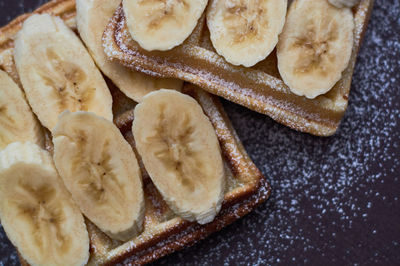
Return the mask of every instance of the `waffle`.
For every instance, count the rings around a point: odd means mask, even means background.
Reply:
[[[144,223],[144,230],[139,236],[125,243],[110,239],[88,220],[86,222],[90,239],[90,256],[89,265],[105,265],[119,263],[143,264],[151,262],[161,257],[188,246],[216,231],[220,230],[248,213],[261,203],[268,199],[270,192],[270,187],[265,178],[248,156],[230,123],[217,97],[213,96],[193,85],[184,84],[182,91],[194,97],[199,103],[215,128],[222,150],[227,181],[222,209],[213,222],[203,225],[183,220],[174,214],[163,200],[140,162],[143,179],[146,207]],[[107,79],[113,98],[114,121],[136,153],[135,145],[131,130],[135,103],[124,95]],[[25,14],[17,18],[6,26],[0,29],[0,68],[8,73],[16,82],[20,84],[13,60],[13,40],[16,34],[29,14]],[[76,31],[75,12],[75,0],[57,0],[48,3],[38,9],[33,13],[50,13],[60,17],[65,20],[66,24]],[[52,153],[52,145],[50,133],[46,131],[46,148]],[[21,265],[27,264],[20,255]],[[196,38],[192,38],[193,43]]]
[[[201,29],[201,42],[198,44],[191,41],[186,41],[181,45],[169,51],[164,52],[156,51],[149,52],[141,48],[130,36],[122,7],[118,9],[107,27],[103,37],[103,44],[108,55],[111,59],[116,60],[127,67],[158,77],[167,77],[178,78],[197,85],[210,93],[214,94],[258,112],[269,116],[276,121],[296,130],[320,136],[329,136],[335,133],[347,108],[351,82],[357,55],[373,5],[373,0],[363,0],[353,10],[355,20],[354,41],[351,59],[347,68],[343,73],[342,79],[329,92],[314,99],[310,99],[293,94],[285,84],[279,74],[275,50],[268,58],[249,68],[231,65],[215,52],[210,40],[210,35],[205,22],[205,18],[200,19],[197,27]]]

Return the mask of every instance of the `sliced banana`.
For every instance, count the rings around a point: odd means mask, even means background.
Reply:
[[[151,93],[144,97],[143,102],[136,106],[134,114],[135,117],[132,128],[138,151],[142,158],[146,169],[154,183],[172,210],[183,218],[191,221],[195,221],[204,224],[212,221],[220,209],[223,198],[225,178],[222,158],[218,140],[211,122],[204,114],[199,104],[192,98],[179,92],[166,90],[161,90]]]
[[[119,63],[108,60],[104,52],[102,44],[102,37],[104,29],[118,6],[122,0],[76,0],[77,18],[77,24],[80,35],[97,65],[105,75],[109,77],[118,88],[128,97],[139,103],[145,94],[161,88],[173,89],[180,90],[182,86],[182,81],[175,79],[160,79],[148,76],[141,73],[132,71],[124,67]]]
[[[41,127],[26,101],[23,93],[16,83],[8,76],[8,74],[0,70],[0,150],[4,148],[10,143],[19,141],[23,142],[28,141],[38,144],[39,146],[43,146],[43,133]]]
[[[26,20],[16,38],[14,56],[17,69],[19,75],[29,103],[43,125],[52,131],[58,120],[58,115],[65,110],[76,111],[80,110],[93,112],[112,121],[112,98],[104,79],[78,37],[66,26],[60,18],[51,16],[47,14],[33,15]]]
[[[196,26],[207,5],[208,0],[123,0],[123,7],[130,33],[133,39],[138,42],[142,48],[149,51],[156,50],[164,51],[169,50],[181,44],[192,32]]]
[[[83,213],[104,232],[113,238],[123,241],[129,240],[141,231],[144,212],[144,199],[142,187],[141,175],[137,160],[131,147],[125,140],[116,126],[111,122],[88,112],[65,112],[60,115],[59,121],[53,132],[54,152],[54,161],[62,179]]]
[[[278,41],[278,36],[281,32],[284,26],[287,7],[287,0],[212,0],[207,12],[207,24],[210,31],[210,36],[212,43],[218,54],[224,57],[230,63],[236,65],[242,65],[248,67],[252,66],[266,58],[274,49]]]
[[[329,0],[330,3],[335,6],[339,8],[348,7],[352,7],[356,5],[361,0]]]
[[[89,238],[85,223],[82,215],[62,183],[54,166],[50,154],[30,142],[24,143],[15,142],[9,145],[0,154],[0,216],[3,227],[8,237],[25,259],[31,265],[85,265],[89,257]]]
[[[341,77],[350,60],[353,44],[353,33],[354,25],[353,14],[349,8],[339,9],[329,4],[327,0],[295,0],[290,6],[285,26],[279,40],[277,48],[278,66],[280,74],[285,82],[293,93],[310,98],[314,98],[329,91]]]

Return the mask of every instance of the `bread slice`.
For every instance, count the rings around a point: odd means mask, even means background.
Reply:
[[[103,37],[103,43],[109,58],[113,59],[130,68],[159,77],[173,77],[198,85],[206,91],[247,107],[252,110],[265,114],[277,121],[296,130],[320,136],[328,136],[334,134],[338,127],[347,107],[351,82],[357,55],[373,5],[373,0],[362,0],[353,10],[355,21],[354,42],[351,59],[347,68],[343,73],[342,79],[338,82],[331,91],[314,99],[310,99],[293,94],[285,84],[279,74],[277,67],[277,60],[275,51],[266,59],[253,67],[234,66],[226,62],[223,57],[217,54],[211,44],[210,35],[206,26],[204,16],[199,22],[198,26],[201,30],[201,41],[199,45],[188,40],[172,50],[163,52],[157,51],[150,52],[143,49],[130,37],[122,7],[118,9],[107,27]]]
[[[265,178],[248,156],[230,123],[217,97],[213,96],[193,85],[185,84],[182,91],[194,97],[200,104],[213,125],[220,143],[226,168],[227,182],[223,206],[220,213],[213,222],[203,225],[186,221],[175,215],[164,202],[148,176],[142,164],[141,165],[145,193],[146,207],[144,230],[139,236],[125,243],[113,240],[103,233],[90,221],[86,221],[91,243],[89,264],[96,265],[113,264],[119,262],[139,264],[149,263],[161,257],[188,246],[216,231],[220,230],[250,212],[258,205],[268,199],[270,192],[270,187]],[[17,18],[8,25],[0,29],[0,68],[6,71],[20,85],[13,59],[13,39],[16,34],[29,14],[25,14]],[[115,117],[114,121],[135,151],[135,144],[130,130],[133,119],[134,102],[123,95],[112,83],[108,81],[113,97],[113,111]],[[33,13],[49,13],[62,17],[72,29],[76,30],[75,15],[75,0],[58,0],[47,3]],[[46,147],[51,152],[53,148],[49,131],[46,137]],[[192,37],[191,41],[198,42],[199,38]],[[21,256],[21,264],[27,265]]]

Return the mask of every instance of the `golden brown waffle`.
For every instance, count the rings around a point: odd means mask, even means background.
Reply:
[[[132,39],[126,25],[125,16],[121,7],[117,11],[107,27],[103,37],[103,43],[108,56],[128,67],[158,77],[169,77],[178,78],[197,85],[209,92],[264,114],[285,125],[297,130],[321,136],[328,136],[335,133],[346,110],[352,77],[357,55],[373,5],[373,0],[361,0],[360,4],[353,9],[355,20],[355,36],[352,54],[350,62],[341,79],[331,91],[314,99],[310,99],[293,94],[281,79],[277,67],[276,53],[274,52],[265,60],[250,68],[232,65],[226,62],[223,57],[217,54],[212,46],[204,17],[199,22],[198,26],[201,30],[201,45],[188,41],[169,51],[164,52],[156,51],[150,52],[143,49]]]
[[[221,147],[225,163],[227,182],[225,196],[221,211],[214,221],[206,225],[201,225],[183,220],[174,214],[168,207],[152,183],[141,162],[146,204],[146,212],[144,222],[144,231],[137,237],[125,243],[113,240],[108,237],[89,221],[86,221],[90,237],[91,246],[90,250],[91,254],[89,264],[94,265],[101,265],[122,262],[137,264],[148,263],[168,254],[188,246],[216,231],[220,230],[224,227],[247,214],[259,204],[266,200],[270,194],[270,187],[261,173],[248,156],[230,123],[230,122],[217,98],[192,85],[185,84],[183,92],[189,94],[199,102],[205,113],[210,119],[216,131]],[[6,71],[19,84],[18,76],[13,61],[13,40],[15,35],[21,27],[23,22],[30,14],[26,14],[17,18],[8,25],[0,29],[0,68]],[[131,126],[133,119],[134,102],[123,95],[112,83],[108,82],[114,99],[113,110],[116,124],[135,151],[135,146],[131,130]],[[64,19],[71,28],[75,29],[75,0],[58,0],[47,3],[34,13],[49,13],[59,16]],[[52,152],[52,146],[50,133],[46,132],[46,148]],[[22,258],[21,263],[26,265]],[[190,40],[195,41],[195,37]]]

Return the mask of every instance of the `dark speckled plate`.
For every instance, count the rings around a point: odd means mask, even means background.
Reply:
[[[232,103],[224,102],[225,107],[245,147],[258,167],[269,177],[273,188],[273,194],[269,201],[241,220],[192,247],[173,254],[157,262],[157,264],[189,264],[193,265],[244,264],[323,264],[328,265],[359,264],[399,265],[400,259],[400,2],[396,0],[376,0],[371,19],[361,49],[354,74],[348,110],[336,135],[329,138],[320,138],[296,132],[278,124],[267,117],[248,110]],[[46,2],[42,0],[0,0],[0,24],[4,25],[18,14],[28,12]],[[0,237],[0,264],[7,265],[19,264],[15,251],[1,230]]]

